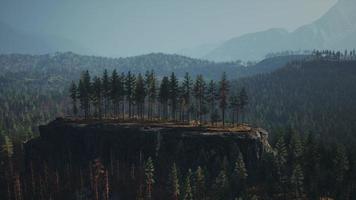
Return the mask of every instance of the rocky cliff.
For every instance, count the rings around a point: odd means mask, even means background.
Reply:
[[[185,126],[180,126],[172,124],[151,124],[104,122],[83,122],[62,119],[58,119],[48,124],[40,127],[40,137],[26,143],[25,148],[27,161],[30,166],[44,170],[48,169],[63,175],[63,179],[79,176],[75,179],[81,180],[86,172],[92,174],[100,163],[101,168],[108,173],[110,178],[117,190],[126,192],[119,192],[122,198],[130,198],[138,192],[131,186],[138,183],[136,179],[140,179],[140,174],[148,157],[152,157],[154,161],[157,184],[163,190],[170,169],[173,163],[177,164],[182,172],[202,166],[212,176],[223,167],[231,167],[235,162],[239,153],[242,153],[251,180],[253,180],[264,152],[270,149],[268,142],[268,133],[262,129],[258,128],[245,127],[231,130]],[[67,188],[62,190],[71,190]]]

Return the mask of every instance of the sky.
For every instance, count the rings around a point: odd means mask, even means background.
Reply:
[[[0,20],[16,28],[30,33],[52,35],[68,39],[79,44],[94,54],[105,56],[130,56],[154,52],[174,53],[187,48],[193,48],[200,45],[217,43],[245,34],[265,30],[271,28],[284,28],[291,31],[301,26],[312,22],[320,17],[331,7],[335,4],[337,0],[0,0]]]

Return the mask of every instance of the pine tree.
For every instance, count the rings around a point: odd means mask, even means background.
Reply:
[[[178,89],[178,95],[179,93],[178,100],[178,107],[179,105],[178,111],[179,109],[178,113],[179,119],[180,122],[184,122],[184,118],[185,118],[184,116],[185,112],[184,112],[186,104],[185,101],[184,94],[184,90],[183,85],[180,85]]]
[[[275,158],[275,166],[277,174],[278,180],[278,185],[279,190],[283,190],[284,197],[286,198],[286,185],[287,181],[286,172],[286,168],[287,158],[288,154],[283,135],[278,140],[275,146],[276,153]]]
[[[105,69],[103,73],[102,80],[102,92],[103,98],[104,112],[104,116],[107,117],[107,113],[109,108],[110,92],[110,81],[108,73],[109,72]]]
[[[188,171],[188,172],[185,177],[184,181],[184,185],[183,198],[181,199],[186,200],[193,200],[193,194],[191,184],[191,179],[192,173],[190,168]]]
[[[216,84],[212,79],[209,83],[207,91],[207,101],[209,104],[210,120],[212,125],[214,122],[214,113],[216,109],[216,101],[217,95],[216,88]]]
[[[226,171],[222,169],[219,173],[214,182],[214,186],[213,184],[215,195],[214,193],[215,198],[213,199],[220,200],[224,200],[228,198],[228,193],[229,181],[227,175],[226,176]]]
[[[144,106],[146,94],[145,83],[143,78],[141,74],[139,73],[137,77],[137,79],[135,87],[134,96],[135,102],[137,106],[137,112],[138,116],[142,119],[144,118]]]
[[[70,96],[72,100],[72,111],[74,115],[75,116],[76,116],[78,112],[77,103],[77,98],[78,94],[77,87],[75,83],[76,82],[72,82],[70,89]]]
[[[157,95],[156,86],[156,78],[154,72],[155,71],[151,71],[146,73],[146,84],[147,88],[148,104],[148,116],[149,120],[152,120],[153,116],[153,110],[156,100]]]
[[[81,78],[79,82],[78,88],[79,98],[81,106],[81,108],[84,112],[85,119],[87,119],[89,117],[90,113],[90,104],[91,88],[90,75],[88,71],[86,71],[82,73]]]
[[[153,184],[155,183],[154,174],[154,166],[153,161],[151,157],[149,157],[146,162],[145,165],[145,175],[146,193],[146,199],[152,199]]]
[[[124,72],[122,72],[121,75],[118,76],[118,83],[117,81],[118,87],[117,85],[119,93],[118,91],[119,105],[118,110],[120,110],[122,111],[118,111],[122,113],[122,119],[125,119],[125,97],[127,93],[125,85],[126,81],[126,77]],[[121,105],[120,104],[121,102]],[[120,108],[121,106],[121,109]]]
[[[233,127],[235,123],[235,118],[237,123],[238,123],[238,118],[239,110],[240,106],[239,99],[236,95],[231,95],[229,99],[230,107],[232,115],[232,121]],[[236,119],[235,117],[236,115]]]
[[[342,145],[340,144],[336,147],[336,151],[335,156],[333,160],[334,168],[335,179],[337,183],[338,184],[342,184],[345,179],[346,174],[350,167],[350,164],[347,156],[345,147]]]
[[[132,74],[130,70],[127,74],[126,78],[125,83],[126,99],[128,100],[129,118],[132,118],[132,109],[134,97],[134,91],[136,79],[135,75]]]
[[[105,200],[109,200],[110,198],[110,188],[109,177],[108,172],[109,174],[108,170],[105,170],[105,181],[104,192]]]
[[[85,98],[85,89],[84,84],[82,79],[80,79],[78,85],[78,96],[80,104],[80,108],[81,110],[84,114],[84,115],[86,119],[86,113]]]
[[[114,115],[117,116],[119,111],[120,101],[120,90],[121,92],[122,88],[120,88],[120,81],[119,76],[116,70],[113,70],[111,77],[110,86],[110,96],[114,109]]]
[[[244,160],[243,161],[243,157],[241,153],[239,153],[238,158],[235,163],[234,172],[234,173],[237,177],[239,181],[245,181],[247,179],[248,175]]]
[[[296,199],[300,199],[301,198],[303,193],[304,177],[302,169],[300,165],[298,164],[296,164],[294,169],[293,170],[291,178],[291,184],[293,188],[293,192]]]
[[[226,77],[226,73],[224,72],[222,76],[222,78],[220,82],[219,94],[220,106],[221,111],[222,115],[222,120],[223,128],[225,125],[225,112],[228,104],[227,99],[228,101],[229,84],[227,79]]]
[[[175,75],[173,71],[170,77],[169,84],[169,96],[171,108],[171,118],[174,120],[176,120],[176,115],[178,100],[178,94],[179,88],[178,80]]]
[[[170,196],[172,200],[179,200],[180,194],[180,189],[178,173],[177,168],[175,162],[172,166],[171,171],[169,177],[169,188]]]
[[[198,167],[195,173],[194,191],[194,195],[195,199],[199,200],[203,200],[206,199],[206,186],[205,177],[203,169],[199,166]]]
[[[198,110],[197,111],[197,115],[200,123],[201,125],[203,120],[202,118],[204,114],[204,109],[206,90],[206,84],[204,80],[202,75],[198,75],[195,82],[194,87],[194,95],[197,102],[197,106]]]
[[[87,94],[87,100],[90,107],[90,97],[92,93],[91,77],[89,72],[88,70],[84,72],[83,79],[84,86],[86,90]],[[90,109],[89,107],[89,111],[90,113]]]
[[[184,109],[183,114],[183,122],[185,119],[185,115],[186,113],[188,123],[190,120],[190,109],[191,99],[192,81],[190,76],[189,73],[186,73],[184,77],[184,79],[182,85],[182,96],[184,100],[184,106],[183,104]]]
[[[169,81],[168,77],[164,76],[161,82],[159,93],[159,100],[163,108],[163,112],[162,112],[165,119],[167,119],[168,115],[168,103],[170,92],[169,85]]]
[[[290,143],[289,148],[290,149],[289,151],[291,154],[291,161],[294,162],[298,162],[302,159],[301,156],[303,155],[304,147],[300,138],[299,134],[298,134],[294,132],[292,134]]]
[[[95,112],[96,116],[100,119],[102,118],[102,86],[101,79],[98,77],[94,77],[93,81],[92,90],[92,94],[93,104],[95,108]]]
[[[4,142],[1,147],[1,151],[5,154],[7,158],[11,158],[13,156],[14,152],[14,147],[12,141],[8,136],[4,136]]]
[[[276,170],[282,170],[282,168],[284,168],[287,161],[287,150],[283,135],[278,140],[275,146],[276,152],[276,162],[278,169]]]
[[[305,149],[303,157],[303,161],[305,170],[305,189],[306,189],[310,199],[315,199],[319,197],[320,195],[319,189],[320,169],[320,154],[318,146],[316,142],[313,134],[309,134],[306,141]]]
[[[248,104],[248,96],[246,91],[245,88],[242,88],[239,94],[239,106],[241,110],[242,114],[245,112],[245,108]],[[243,119],[242,117],[242,121],[243,123]],[[243,117],[243,115],[241,116]]]
[[[13,185],[14,191],[14,199],[17,200],[22,200],[23,196],[21,186],[21,180],[19,175],[17,174],[15,174],[13,178],[13,183],[14,181]]]
[[[232,186],[236,189],[232,191],[234,196],[236,197],[244,192],[245,192],[246,182],[248,175],[244,160],[243,161],[243,157],[241,153],[239,153],[236,162],[235,160],[234,168],[232,174]]]

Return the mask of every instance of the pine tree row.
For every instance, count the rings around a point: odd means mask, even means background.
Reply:
[[[147,71],[145,75],[140,74],[136,75],[129,72],[120,74],[115,70],[109,75],[106,69],[101,77],[91,77],[88,71],[83,72],[81,77],[78,83],[73,82],[70,88],[70,96],[72,100],[72,111],[75,116],[84,116],[85,119],[92,118],[118,118],[123,120],[127,119],[154,120],[160,120],[200,124],[209,123],[216,126],[219,121],[224,126],[227,119],[227,112],[230,113],[229,121],[233,125],[241,120],[239,117],[245,109],[248,103],[248,97],[244,88],[237,92],[230,92],[230,85],[225,73],[222,74],[222,78],[218,83],[212,80],[207,83],[202,75],[198,75],[194,81],[187,72],[181,82],[180,82],[173,72],[170,76],[163,76],[159,82],[153,71]]]

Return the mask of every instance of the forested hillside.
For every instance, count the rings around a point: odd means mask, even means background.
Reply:
[[[323,140],[329,141],[342,141],[353,145],[356,141],[356,114],[356,106],[355,102],[356,96],[356,61],[336,61],[316,60],[305,62],[294,62],[270,74],[258,75],[240,80],[238,84],[245,86],[250,97],[248,117],[248,121],[254,124],[274,130],[280,127],[289,126],[300,131],[302,134],[313,133]]]
[[[250,97],[250,103],[246,118],[248,122],[274,130],[287,124],[301,130],[305,133],[311,131],[317,134],[323,133],[333,138],[337,137],[346,141],[353,136],[355,126],[352,122],[355,106],[351,103],[355,96],[355,61],[318,61],[302,62],[305,56],[286,56],[269,58],[253,66],[244,67],[238,63],[215,63],[176,55],[152,54],[135,57],[114,59],[110,58],[77,55],[72,53],[60,53],[37,56],[27,55],[0,55],[0,99],[1,117],[0,125],[2,132],[12,135],[22,132],[30,133],[25,138],[30,137],[36,129],[37,125],[52,119],[56,116],[66,116],[69,112],[68,88],[72,80],[78,80],[83,70],[89,70],[93,76],[102,75],[105,68],[111,71],[115,68],[119,73],[131,71],[132,74],[145,73],[149,70],[154,70],[158,80],[172,72],[181,80],[187,71],[193,79],[201,73],[206,81],[221,79],[221,72],[225,71],[230,80],[262,73],[267,73],[278,70],[271,74],[258,75],[243,79],[236,85],[240,87],[245,86]],[[284,68],[279,69],[287,63],[297,59],[301,62],[292,64]],[[236,93],[233,88],[231,94]]]
[[[208,77],[213,79],[221,76],[220,70],[227,71],[232,76],[236,73],[236,68],[243,68],[237,63],[214,63],[176,55],[152,54],[128,58],[117,58],[119,59],[89,56],[83,56],[71,53],[56,53],[58,54],[36,55],[22,55],[18,54],[0,55],[0,133],[10,135],[21,140],[27,139],[33,136],[36,132],[37,126],[51,120],[56,116],[64,116],[68,114],[68,90],[70,82],[79,78],[83,70],[88,70],[94,75],[101,75],[105,69],[116,69],[120,72],[127,72],[130,70],[134,73],[144,73],[148,70],[154,70],[158,77],[164,75],[174,72],[182,78],[186,70],[194,75],[203,72]]]
[[[79,77],[80,73],[84,70],[88,70],[95,75],[101,74],[105,68],[109,70],[115,69],[121,72],[126,72],[130,71],[134,73],[143,73],[148,70],[152,70],[156,71],[157,75],[161,76],[174,71],[178,77],[183,77],[185,72],[190,72],[193,76],[202,73],[206,75],[210,79],[217,79],[221,76],[215,72],[226,71],[232,78],[238,76],[239,72],[244,70],[244,68],[239,62],[233,63],[216,63],[203,60],[189,58],[184,56],[155,53],[139,56],[123,58],[112,58],[80,55],[68,52],[69,53],[62,53],[39,55],[24,55],[18,54],[0,55],[0,64],[1,70],[0,75],[11,73],[26,73],[26,76],[36,79],[46,78],[50,81],[50,78],[58,77],[71,80]]]
[[[241,62],[229,63],[217,63],[175,55],[159,54],[159,53],[127,58],[110,58],[90,56],[84,56],[71,53],[55,53],[57,54],[35,55],[28,55],[16,54],[0,55],[0,100],[0,127],[1,133],[15,136],[21,140],[32,137],[35,133],[38,125],[52,119],[56,116],[63,116],[67,115],[69,110],[67,93],[71,81],[79,79],[81,73],[85,70],[89,70],[93,76],[102,74],[105,68],[111,71],[115,68],[119,73],[131,71],[134,74],[142,73],[142,74],[153,69],[158,79],[173,72],[181,80],[186,72],[190,73],[191,77],[195,78],[198,74],[202,74],[206,80],[215,79],[221,79],[221,72],[226,72],[228,79],[234,79],[263,72],[268,72],[281,67],[289,61],[295,59],[293,56],[269,58],[265,61],[267,65],[261,63],[254,66],[243,66]]]
[[[36,136],[36,129],[39,124],[43,124],[59,116],[73,115],[91,120],[99,120],[113,117],[117,120],[152,120],[160,119],[186,123],[192,120],[204,125],[221,126],[218,122],[226,122],[227,128],[232,128],[237,124],[246,123],[269,130],[274,151],[263,155],[259,169],[255,172],[247,171],[247,184],[239,187],[240,195],[253,199],[256,195],[264,199],[283,199],[283,197],[304,198],[334,197],[338,199],[353,199],[355,180],[355,149],[352,145],[355,141],[356,122],[354,100],[356,96],[356,62],[353,54],[345,54],[323,51],[306,58],[295,61],[280,57],[270,58],[255,66],[240,66],[236,63],[213,63],[174,55],[154,54],[132,58],[116,59],[76,55],[70,53],[38,56],[10,55],[0,56],[0,99],[1,159],[5,161],[1,163],[2,169],[13,165],[16,169],[10,173],[0,169],[0,177],[7,181],[0,181],[0,187],[5,195],[17,194],[18,190],[24,190],[21,173],[23,147],[22,142]],[[213,196],[230,195],[236,190],[220,190],[221,179],[226,186],[233,183],[232,169],[223,168],[221,178],[218,171],[213,171],[213,176],[208,178],[206,184]],[[46,200],[42,177],[47,177],[47,168],[43,166],[36,177],[40,190],[35,192]],[[63,168],[60,175],[53,171],[51,177],[65,177]],[[229,78],[222,75],[225,70]],[[216,71],[208,71],[209,66]],[[68,177],[69,182],[76,181]],[[216,163],[226,163],[221,160]],[[182,180],[186,175],[180,175]],[[106,76],[103,69],[107,69]],[[73,112],[76,105],[77,112]],[[289,63],[283,68],[284,63]],[[254,176],[260,177],[254,180]]]

